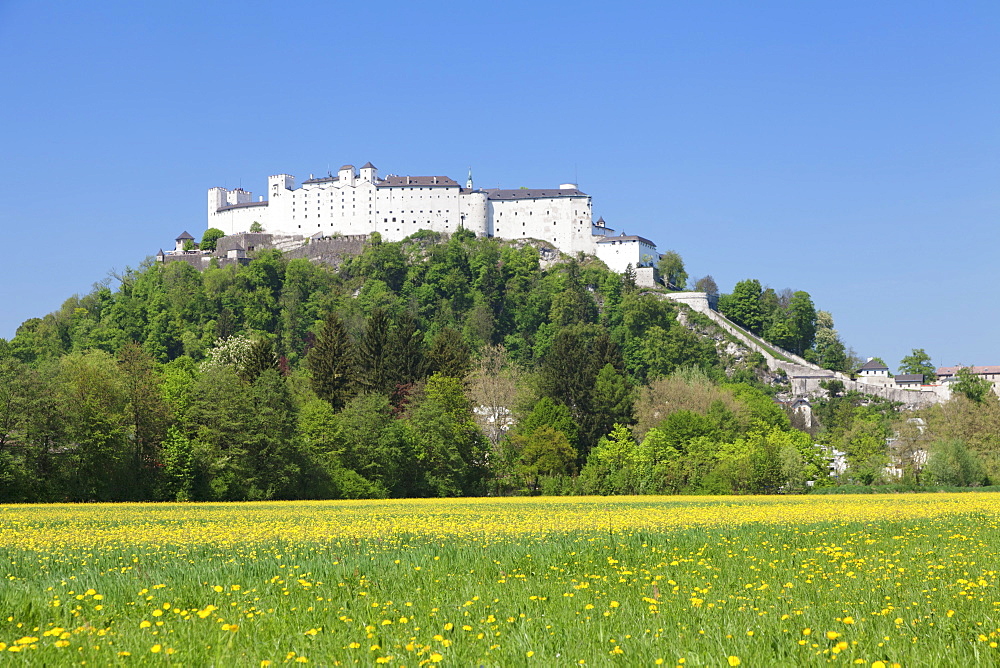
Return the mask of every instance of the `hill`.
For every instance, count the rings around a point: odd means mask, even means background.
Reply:
[[[396,243],[371,242],[337,268],[262,250],[248,263],[197,270],[186,263],[145,263],[120,275],[117,290],[101,283],[89,294],[70,298],[59,311],[25,322],[11,341],[0,345],[4,399],[0,427],[0,464],[5,500],[239,499],[497,494],[536,492],[769,491],[799,489],[824,468],[809,435],[792,428],[789,416],[772,398],[782,378],[768,371],[763,358],[708,318],[585,257],[542,263],[536,247],[457,233],[451,237],[425,232]],[[801,353],[815,356],[816,314],[806,292],[773,303],[767,322],[781,321]]]

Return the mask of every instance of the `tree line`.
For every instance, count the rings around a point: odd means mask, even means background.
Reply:
[[[186,263],[145,263],[97,286],[88,294],[71,298],[56,312],[24,322],[11,341],[0,342],[0,501],[215,500],[440,496],[537,493],[761,492],[802,490],[807,480],[823,479],[825,463],[811,440],[776,402],[760,355],[731,356],[713,323],[691,311],[679,322],[677,306],[590,258],[574,258],[544,268],[535,247],[457,233],[450,237],[424,232],[397,243],[373,242],[338,268],[262,251],[248,264],[195,270]],[[769,314],[771,331],[787,331],[791,349],[810,350],[809,295],[794,293]]]

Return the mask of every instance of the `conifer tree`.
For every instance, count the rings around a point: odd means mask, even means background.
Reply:
[[[237,372],[246,381],[252,384],[267,369],[279,370],[279,359],[275,352],[273,343],[269,339],[264,338],[254,341],[249,350],[242,369]]]
[[[387,312],[381,308],[375,308],[367,319],[364,332],[358,345],[356,358],[358,366],[357,380],[359,385],[368,391],[380,394],[388,393],[394,384],[395,374],[390,358],[390,320]]]
[[[404,312],[399,318],[389,337],[389,358],[390,370],[393,374],[393,380],[395,385],[404,385],[421,379],[424,375],[425,363],[421,336],[414,316],[409,312]]]
[[[306,357],[306,365],[311,374],[312,388],[319,397],[329,402],[335,410],[340,410],[346,403],[350,395],[353,372],[353,344],[341,320],[335,311],[330,311],[315,344]]]
[[[444,376],[455,378],[462,378],[469,369],[471,362],[470,350],[458,331],[451,327],[444,327],[436,335],[427,354],[428,373],[438,373]]]

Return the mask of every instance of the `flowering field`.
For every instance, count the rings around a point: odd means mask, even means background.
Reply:
[[[98,664],[260,665],[593,665],[748,666],[836,664],[881,667],[1000,662],[1000,623],[998,495],[973,493],[899,496],[562,498],[206,504],[0,506],[0,650],[6,663],[34,665]]]

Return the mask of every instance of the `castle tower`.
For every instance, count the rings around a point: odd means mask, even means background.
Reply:
[[[241,187],[227,192],[226,197],[226,201],[228,205],[246,204],[252,201],[252,193],[248,191],[244,191]]]
[[[474,188],[473,184],[472,169],[470,165],[468,173],[468,178],[466,184],[466,188],[470,190]]]
[[[355,169],[353,165],[343,165],[338,171],[338,179],[341,186],[354,186],[356,177],[355,173]]]
[[[175,239],[175,251],[179,252],[183,251],[185,243],[189,241],[194,242],[194,237],[185,231]]]
[[[488,224],[487,208],[487,193],[483,191],[472,191],[460,193],[460,204],[461,226],[473,232],[478,236],[492,236],[492,230]]]
[[[366,162],[360,169],[360,181],[376,184],[378,179],[377,168],[370,162]]]
[[[228,191],[224,188],[220,187],[215,187],[208,190],[208,195],[207,202],[209,219],[211,220],[212,215],[216,213],[218,209],[226,205],[227,203],[227,195]]]
[[[295,177],[287,174],[269,175],[268,182],[268,194],[269,200],[273,201],[277,198],[281,198],[286,192],[295,189]]]

